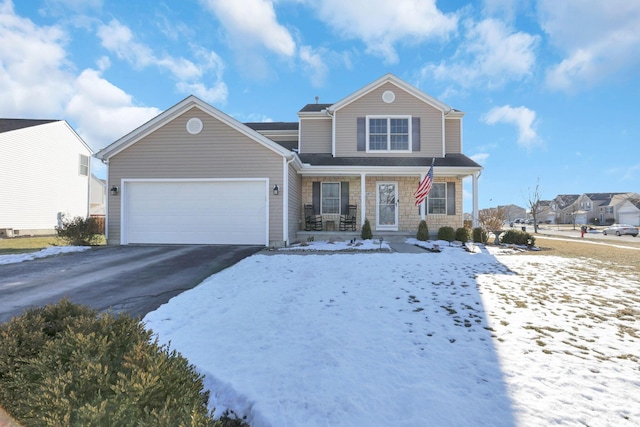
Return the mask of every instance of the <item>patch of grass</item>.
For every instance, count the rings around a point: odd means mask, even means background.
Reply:
[[[0,255],[36,252],[51,246],[67,246],[67,244],[56,236],[36,236],[32,237],[17,237],[4,239],[0,239]]]

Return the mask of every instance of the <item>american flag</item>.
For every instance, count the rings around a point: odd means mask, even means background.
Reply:
[[[415,199],[415,205],[418,206],[423,203],[423,202],[428,195],[431,189],[433,180],[433,162],[427,174],[424,178],[420,183],[417,189],[414,193]]]

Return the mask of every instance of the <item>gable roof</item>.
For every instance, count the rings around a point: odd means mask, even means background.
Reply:
[[[388,82],[407,92],[426,103],[447,114],[452,112],[459,116],[464,114],[458,110],[455,110],[446,104],[432,97],[424,92],[400,79],[391,73],[389,73],[367,85],[348,96],[326,108],[331,112],[336,111],[346,106]],[[314,104],[317,105],[324,105],[322,104]]]
[[[32,119],[0,119],[0,133],[36,126],[53,122],[60,121],[60,120],[33,119]]]
[[[580,196],[581,195],[574,194],[571,194],[567,195],[561,195],[555,196],[557,197],[553,199],[556,203],[559,209],[564,209],[574,203]]]
[[[172,120],[194,107],[215,118],[260,144],[280,155],[284,157],[290,157],[292,152],[242,123],[193,95],[191,95],[169,109],[168,109],[131,132],[96,153],[96,157],[103,160],[108,159],[134,144]]]

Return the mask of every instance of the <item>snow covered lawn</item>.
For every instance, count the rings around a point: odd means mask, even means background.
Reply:
[[[640,288],[637,275],[608,274],[606,266],[550,256],[514,255],[510,252],[491,254],[486,248],[473,254],[440,242],[443,252],[422,254],[372,253],[255,255],[205,280],[201,285],[184,293],[145,317],[146,324],[185,356],[206,376],[205,385],[212,390],[210,404],[219,414],[227,407],[246,417],[251,426],[352,426],[603,425],[637,425],[640,421],[640,310]]]

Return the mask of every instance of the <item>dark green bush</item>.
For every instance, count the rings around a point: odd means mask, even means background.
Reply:
[[[472,234],[473,240],[476,243],[486,243],[488,239],[488,235],[481,227],[477,227],[472,230]]]
[[[444,240],[450,242],[451,242],[455,240],[455,232],[453,228],[454,227],[447,226],[443,226],[445,227],[441,227],[438,231],[438,239],[440,240]]]
[[[203,378],[187,360],[176,351],[158,343],[140,321],[125,315],[113,316],[108,314],[98,315],[97,311],[62,300],[58,304],[30,309],[0,326],[0,404],[23,425],[54,426],[68,425],[73,426],[106,425],[121,426],[224,426],[224,420],[214,421],[213,414],[207,409],[208,391],[203,391]]]
[[[372,239],[373,235],[372,236],[372,231],[370,223],[368,219],[365,219],[364,223],[361,230],[361,237],[363,240]]]
[[[78,216],[73,218],[69,218],[63,215],[60,225],[55,227],[58,237],[59,237],[67,241],[72,245],[83,246],[90,246],[98,243],[101,236],[101,228],[96,219],[91,217],[85,218]]]
[[[527,245],[535,245],[535,237],[529,233],[523,231],[513,230],[506,231],[502,237],[502,243],[506,244]]]
[[[464,227],[460,227],[462,228],[457,228],[455,232],[455,240],[465,243],[469,241],[469,230]]]
[[[421,220],[419,224],[416,240],[425,241],[429,240],[429,232],[427,224],[425,220]]]

